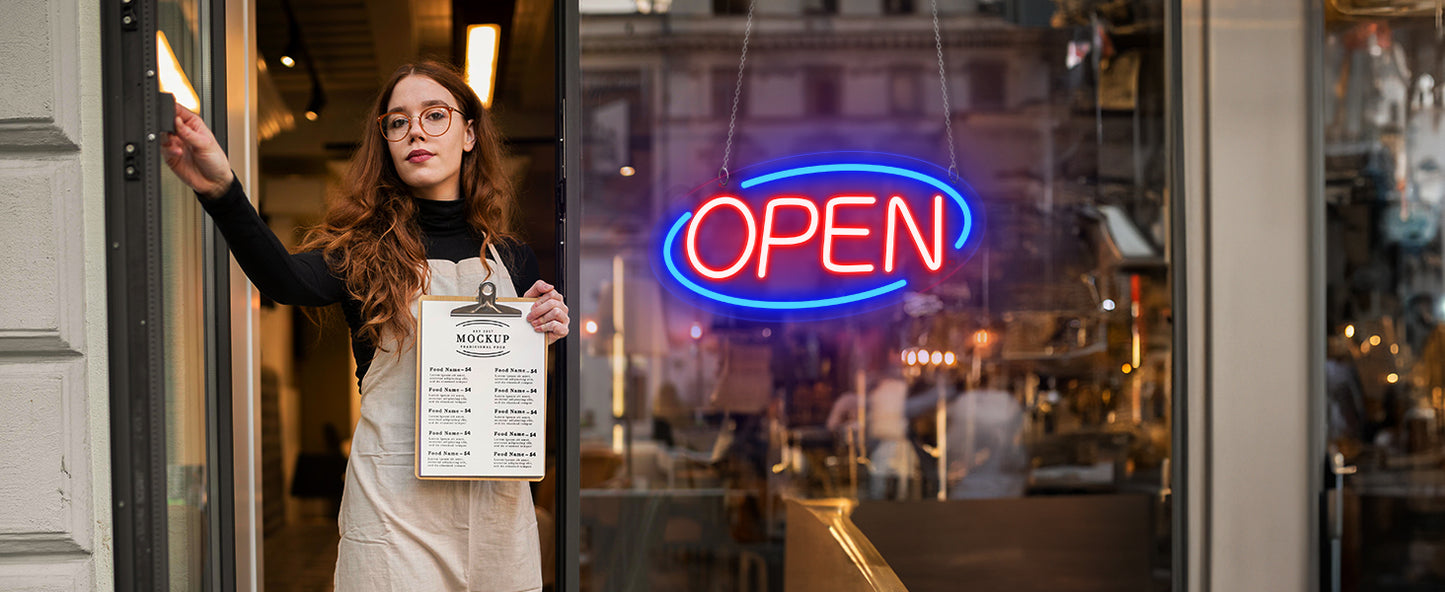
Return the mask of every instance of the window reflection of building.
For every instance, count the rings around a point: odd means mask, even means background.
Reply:
[[[915,10],[914,5],[914,0],[883,0],[883,13],[890,15],[912,14]]]
[[[889,95],[891,114],[895,116],[915,116],[922,114],[923,100],[923,82],[924,78],[922,68],[916,65],[906,65],[893,68],[889,75]]]
[[[648,252],[657,215],[718,175],[727,136],[745,19],[747,1],[681,0],[665,15],[585,15],[580,25],[585,157],[581,315],[600,329],[586,336],[582,390],[584,455],[612,472],[584,484],[584,516],[595,590],[619,589],[629,568],[690,590],[695,582],[736,582],[739,555],[756,554],[774,578],[781,572],[784,499],[835,497],[874,500],[968,499],[1087,493],[1160,492],[1167,479],[1171,423],[1169,267],[1164,259],[1163,159],[1147,157],[1162,150],[1162,41],[1157,23],[1137,22],[1123,52],[1153,55],[1142,67],[1109,78],[1093,72],[1092,45],[1069,63],[1087,29],[1013,27],[1000,3],[940,1],[942,40],[960,172],[983,196],[988,225],[982,248],[962,271],[930,292],[878,313],[827,323],[754,323],[710,316],[673,298],[652,279]],[[859,3],[760,5],[755,15],[728,167],[733,171],[773,158],[822,150],[870,150],[902,154],[946,166],[948,152],[932,22],[918,2],[880,0],[858,15]],[[1169,535],[1166,523],[1120,547],[1134,553]],[[1107,92],[1134,102],[1099,110],[1096,97]],[[1097,88],[1105,81],[1151,89],[1150,94]],[[1149,562],[1168,568],[1169,557],[1142,551],[1145,580]],[[1159,495],[1128,501],[1149,507]]]
[[[1007,107],[1007,92],[1008,84],[1006,66],[1000,62],[979,60],[968,64],[966,78],[969,90],[967,105],[971,110],[988,111],[1000,110]]]
[[[746,14],[751,0],[712,0],[712,13],[719,15],[737,15]]]
[[[804,74],[804,91],[803,112],[809,116],[818,117],[834,116],[839,114],[843,94],[841,86],[841,68],[837,66],[825,65],[808,67]]]
[[[804,14],[809,15],[831,15],[838,13],[838,0],[801,0]]]
[[[730,118],[736,108],[736,114],[741,117],[746,117],[749,111],[748,106],[748,94],[740,92],[737,67],[733,66],[712,67],[710,82],[712,91],[711,96],[712,116],[716,118]],[[749,86],[749,81],[745,71],[742,86]]]

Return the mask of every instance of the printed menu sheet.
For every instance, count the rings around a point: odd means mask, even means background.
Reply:
[[[545,470],[546,335],[535,330],[525,317],[534,299],[495,298],[492,284],[482,284],[478,298],[425,296],[421,299],[419,319],[415,470],[418,479],[487,480],[541,480]]]

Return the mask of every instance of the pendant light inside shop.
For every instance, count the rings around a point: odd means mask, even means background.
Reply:
[[[299,65],[304,65],[311,85],[310,94],[304,113],[305,119],[315,122],[328,102],[318,74],[315,61],[311,58],[299,23],[289,0],[282,0],[282,7],[287,19],[287,41],[277,61],[287,69],[293,69]]]

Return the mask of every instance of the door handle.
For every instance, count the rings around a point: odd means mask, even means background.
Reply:
[[[1342,538],[1344,526],[1343,511],[1343,503],[1344,477],[1358,473],[1358,467],[1346,464],[1344,455],[1338,451],[1333,454],[1330,470],[1335,480],[1333,491],[1332,526],[1330,535],[1332,539],[1338,540]]]
[[[1161,504],[1166,503],[1172,494],[1172,466],[1171,459],[1166,459],[1162,460],[1161,469],[1161,484],[1158,496]]]
[[[1344,496],[1344,477],[1358,473],[1358,467],[1346,464],[1344,455],[1338,451],[1332,455],[1330,468],[1335,480],[1333,491],[1330,499],[1332,507],[1329,540],[1331,555],[1331,592],[1339,592],[1342,588],[1342,575],[1340,570],[1343,558],[1343,543],[1344,519],[1343,514]]]
[[[158,132],[174,133],[174,122],[176,115],[176,102],[175,97],[172,93],[164,92],[157,92],[156,113]]]
[[[1346,465],[1344,454],[1337,452],[1333,454],[1331,471],[1339,479],[1345,475],[1351,475],[1357,473],[1358,467],[1351,465]],[[1337,479],[1337,485],[1342,481]]]

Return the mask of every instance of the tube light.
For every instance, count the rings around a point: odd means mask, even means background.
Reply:
[[[159,81],[160,91],[174,95],[176,102],[196,113],[200,113],[200,104],[199,97],[182,69],[163,31],[157,30],[156,34]]]
[[[468,25],[467,32],[465,71],[467,84],[473,89],[485,107],[490,107],[494,92],[500,40],[500,26],[495,24]]]

